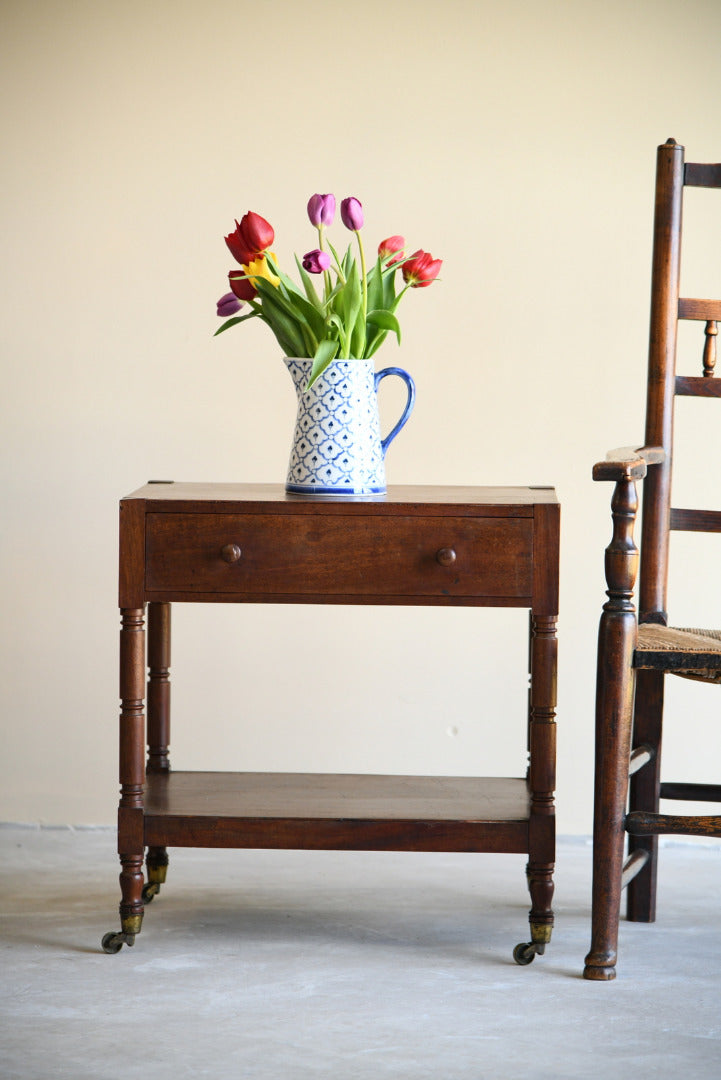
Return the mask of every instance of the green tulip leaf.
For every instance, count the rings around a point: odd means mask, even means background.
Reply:
[[[369,340],[366,348],[365,355],[366,358],[371,358],[380,346],[385,340],[387,336],[387,331],[383,330],[379,330]]]
[[[279,278],[282,284],[284,291],[294,294],[295,293],[302,294],[293,280],[281,270],[275,261],[270,252],[266,252],[265,256],[268,267],[273,275]]]
[[[353,257],[350,244],[343,258],[342,267],[343,273],[345,278],[348,279],[352,267],[355,267],[355,261]]]
[[[301,357],[307,355],[309,350],[300,327],[293,313],[286,310],[286,302],[279,296],[276,288],[262,277],[255,281],[259,296],[262,302],[263,313],[279,342],[282,336],[285,348],[288,343],[292,344],[294,350],[289,355]]]
[[[367,321],[383,330],[395,332],[399,345],[401,340],[401,330],[399,322],[396,316],[390,311],[383,309],[377,309],[369,312],[367,316]]]
[[[330,241],[326,240],[329,249],[333,257],[336,271],[339,277],[339,284],[343,284],[345,281],[345,275],[342,264],[337,251]]]
[[[365,357],[366,341],[366,321],[363,317],[363,312],[361,308],[357,315],[351,336],[350,353],[349,355],[359,359]]]
[[[342,315],[347,334],[346,347],[344,351],[344,358],[350,356],[350,348],[357,343],[353,340],[356,323],[362,304],[362,288],[356,264],[352,262],[345,286],[342,291],[343,309]]]
[[[231,317],[227,320],[215,331],[213,336],[217,336],[229,328],[252,318],[258,317],[259,313],[255,311],[243,315]]]
[[[336,356],[338,346],[338,342],[334,340],[325,340],[320,343],[314,357],[310,375],[306,390],[310,388],[316,380],[327,368]]]
[[[324,312],[324,305],[317,293],[313,281],[307,271],[303,267],[296,254],[295,259],[299,274],[303,283],[308,301],[312,304],[322,316]]]
[[[393,310],[396,300],[395,287],[395,277],[394,273],[389,273],[384,276],[383,281],[383,285],[382,306],[388,310]]]
[[[329,325],[334,326],[338,332],[341,352],[345,352],[346,338],[346,329],[342,320],[338,314],[333,313],[330,316],[328,321]]]
[[[317,310],[302,294],[297,293],[290,297],[281,296],[275,299],[281,299],[287,313],[298,320],[300,325],[306,324],[316,339],[323,338],[325,321],[322,313]]]
[[[383,298],[384,294],[384,289],[380,258],[378,258],[375,265],[371,269],[368,275],[368,306],[369,310],[385,307]]]
[[[282,288],[273,286],[270,282],[262,278],[256,283],[264,302],[281,309],[301,327],[305,324],[316,339],[323,336],[324,330],[324,318],[301,293],[297,292],[290,296],[284,293]],[[312,352],[316,348],[314,343]]]

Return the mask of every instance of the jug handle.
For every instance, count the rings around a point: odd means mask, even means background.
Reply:
[[[407,400],[401,415],[398,421],[385,438],[381,439],[381,449],[384,458],[390,444],[406,423],[413,409],[415,401],[415,384],[413,379],[404,369],[397,367],[388,367],[374,374],[374,386],[376,393],[382,379],[390,375],[397,375],[406,383],[407,391]]]

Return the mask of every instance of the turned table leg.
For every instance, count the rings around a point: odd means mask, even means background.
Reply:
[[[143,814],[145,720],[143,709],[145,678],[145,632],[143,607],[121,610],[120,655],[120,694],[121,698],[119,763],[120,799],[118,814],[118,849],[121,866],[120,880],[121,894],[120,912],[121,932],[105,934],[102,943],[105,952],[116,952],[125,944],[132,945],[141,928],[144,908],[142,896],[143,878],[142,868],[144,847]]]
[[[170,727],[170,675],[171,607],[169,603],[150,602],[148,606],[148,623],[147,742],[147,773],[166,773],[170,770],[169,757]],[[143,898],[146,903],[152,900],[166,880],[169,861],[166,847],[149,847],[146,858],[147,882],[143,889]]]
[[[554,890],[553,875],[555,864],[555,808],[554,804],[556,739],[556,676],[557,654],[556,617],[531,615],[531,681],[529,711],[529,734],[531,810],[529,824],[529,854],[527,877],[532,906],[529,915],[531,934],[530,945],[518,945],[513,955],[518,962],[529,962],[536,953],[543,953],[550,940],[554,920],[552,902]]]

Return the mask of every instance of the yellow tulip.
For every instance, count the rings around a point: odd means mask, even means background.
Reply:
[[[269,281],[274,287],[278,287],[280,283],[280,278],[271,272],[264,254],[258,257],[242,267],[255,285],[255,279],[261,277]],[[275,254],[271,252],[272,259],[275,261]]]

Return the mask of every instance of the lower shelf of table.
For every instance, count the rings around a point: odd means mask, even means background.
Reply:
[[[145,795],[144,841],[147,846],[298,849],[529,852],[530,797],[525,779],[394,776],[326,774],[179,772],[148,775]]]

